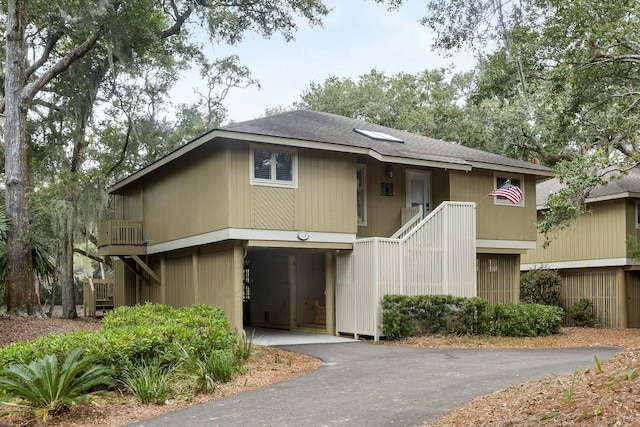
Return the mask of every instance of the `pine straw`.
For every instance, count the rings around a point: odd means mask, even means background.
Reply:
[[[433,347],[500,348],[564,348],[614,346],[626,350],[611,359],[601,363],[601,373],[595,361],[592,367],[559,377],[553,376],[508,388],[473,400],[448,412],[445,416],[424,424],[423,427],[456,427],[557,426],[567,427],[590,426],[640,426],[640,360],[640,329],[610,329],[564,328],[561,335],[529,338],[485,337],[443,337],[433,336],[412,338],[388,344],[428,348]]]
[[[594,366],[559,377],[552,376],[539,380],[511,387],[474,400],[451,411],[445,416],[423,425],[425,427],[469,427],[484,426],[493,427],[518,426],[640,426],[640,381],[637,375],[640,371],[640,346],[618,355],[602,364],[602,371],[599,371],[594,360]]]

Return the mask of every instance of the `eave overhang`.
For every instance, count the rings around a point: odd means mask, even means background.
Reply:
[[[218,138],[228,140],[235,140],[284,146],[322,150],[327,151],[349,153],[368,156],[381,162],[414,166],[418,166],[451,170],[470,171],[475,168],[547,177],[553,176],[552,172],[548,170],[512,166],[481,162],[470,162],[463,159],[436,155],[420,154],[413,156],[391,155],[384,154],[368,147],[361,147],[331,142],[316,141],[274,136],[263,135],[219,129],[214,129],[183,146],[171,153],[113,185],[108,189],[109,193],[114,193],[133,182],[175,160],[206,143]]]

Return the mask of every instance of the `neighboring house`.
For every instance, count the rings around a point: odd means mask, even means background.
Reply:
[[[116,263],[114,297],[115,306],[151,301],[179,307],[202,303],[223,307],[235,330],[247,325],[280,328],[313,328],[332,333],[380,336],[379,301],[385,293],[446,293],[469,296],[480,295],[494,302],[518,302],[519,294],[520,254],[535,247],[535,180],[552,175],[546,167],[336,115],[309,111],[296,111],[229,125],[207,133],[111,187],[115,219],[101,224],[100,254],[117,256],[124,262]],[[508,180],[522,189],[525,198],[516,204],[487,195]]]
[[[598,314],[604,317],[605,325],[609,327],[640,327],[640,264],[629,257],[625,241],[630,236],[639,237],[640,221],[640,169],[633,169],[629,174],[604,186],[597,187],[589,195],[587,206],[591,212],[583,215],[572,226],[553,235],[548,248],[543,248],[544,235],[539,235],[536,249],[525,254],[522,259],[522,271],[540,267],[559,270],[562,277],[562,291],[561,296],[564,306],[568,308],[581,298],[591,299]],[[557,178],[538,183],[537,190],[538,220],[542,220],[548,196],[562,187]]]

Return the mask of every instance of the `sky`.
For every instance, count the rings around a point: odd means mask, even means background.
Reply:
[[[386,5],[364,0],[325,0],[326,6],[333,9],[324,21],[323,27],[310,27],[305,21],[301,21],[294,41],[286,42],[280,34],[266,40],[250,33],[239,46],[205,46],[204,52],[212,58],[235,54],[239,56],[240,62],[251,70],[252,76],[260,82],[261,88],[253,87],[232,90],[227,96],[225,104],[228,110],[228,121],[242,121],[264,116],[266,108],[288,107],[297,100],[311,81],[322,83],[328,76],[347,77],[356,80],[374,68],[389,75],[405,72],[414,74],[419,72],[453,65],[456,71],[468,71],[476,64],[473,55],[464,53],[446,57],[430,48],[434,35],[417,21],[426,14],[423,0],[405,0],[405,4],[397,11],[388,11]],[[200,87],[197,70],[183,76],[172,101],[188,103],[195,101],[194,90]]]

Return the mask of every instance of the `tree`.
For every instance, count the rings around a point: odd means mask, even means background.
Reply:
[[[188,23],[196,21],[207,29],[213,42],[237,43],[246,31],[253,30],[266,37],[280,31],[286,39],[291,39],[296,26],[295,15],[299,15],[316,25],[329,12],[321,0],[281,0],[249,3],[176,0],[155,1],[139,0],[124,3],[110,0],[95,4],[62,1],[53,3],[42,0],[8,0],[6,26],[6,64],[4,106],[7,117],[5,127],[5,187],[7,216],[12,226],[8,232],[6,304],[9,311],[30,314],[40,312],[34,288],[29,242],[28,197],[30,189],[28,169],[26,128],[29,109],[44,96],[43,90],[77,63],[79,70],[94,76],[93,82],[98,84],[82,95],[89,102],[96,99],[94,90],[114,68],[114,64],[127,63],[152,54],[154,47],[163,46],[166,40],[180,38]],[[77,134],[79,160],[85,147]],[[88,114],[77,118],[77,125],[81,127]],[[30,56],[27,46],[35,47]]]
[[[414,74],[404,73],[388,76],[372,68],[369,73],[363,75],[356,81],[349,78],[329,77],[322,83],[311,82],[293,107],[327,112],[433,137],[476,146],[480,144],[477,123],[471,121],[462,106],[467,94],[472,74],[458,74],[449,77],[444,69],[425,71]]]
[[[584,202],[593,186],[606,183],[638,164],[638,138],[640,134],[640,122],[637,106],[640,101],[640,45],[636,36],[640,29],[640,4],[634,1],[558,0],[524,0],[516,3],[499,0],[475,0],[464,2],[453,0],[427,0],[426,5],[427,14],[421,22],[436,32],[435,46],[446,51],[470,48],[484,58],[490,50],[489,63],[493,68],[485,81],[493,81],[493,91],[484,91],[483,99],[501,102],[503,111],[520,102],[526,114],[521,116],[519,128],[531,130],[528,137],[518,139],[528,144],[544,163],[556,166],[556,173],[567,189],[550,198],[549,214],[539,228],[542,232],[549,233],[566,226],[586,209]],[[501,79],[508,84],[501,88],[497,84]],[[497,55],[502,55],[503,59],[497,62]]]

